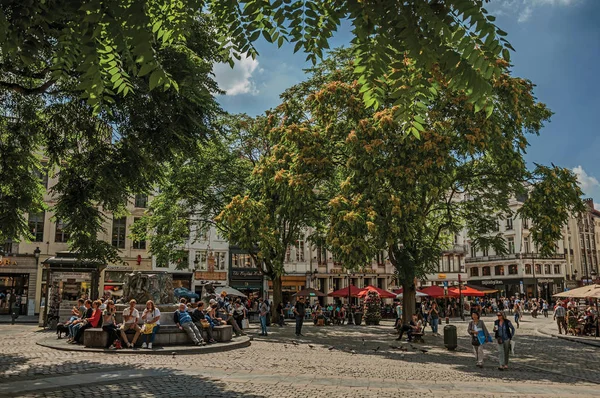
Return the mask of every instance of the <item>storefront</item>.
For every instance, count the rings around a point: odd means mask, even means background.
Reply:
[[[295,293],[304,289],[306,285],[307,277],[306,275],[282,275],[282,290],[283,302],[285,303],[294,301],[294,298],[292,297]],[[269,280],[268,282],[269,294],[271,298],[273,294],[273,290],[272,281]]]
[[[470,277],[469,282],[474,284],[484,286],[482,287],[498,290],[495,294],[496,298],[503,297],[513,297],[523,296],[524,292],[522,285],[522,281],[520,278],[504,279],[482,280],[475,280]]]
[[[554,294],[562,292],[564,289],[564,280],[561,278],[549,278],[543,277],[541,278],[537,278],[538,293],[538,297],[548,301],[552,301],[552,297]],[[529,298],[535,297],[535,282],[534,278],[525,278],[523,282],[526,293]]]
[[[20,315],[34,315],[35,307],[36,280],[38,276],[38,268],[35,257],[32,255],[13,254],[9,256],[0,256],[0,293],[4,297],[0,303],[0,315],[5,315],[10,314],[9,303],[18,303]]]
[[[195,271],[194,276],[193,289],[190,289],[202,297],[205,292],[203,290],[205,285],[211,284],[215,288],[218,294],[218,286],[223,286],[227,285],[227,272],[215,272]]]
[[[181,272],[175,273],[175,271],[172,275],[173,279],[173,289],[182,287],[187,289],[190,290],[192,289],[192,280],[193,274],[190,272]]]
[[[109,266],[102,272],[101,285],[101,291],[105,292],[110,292],[111,296],[117,299],[121,297],[123,293],[123,284],[126,275],[134,271],[133,267],[119,266]]]
[[[251,256],[246,252],[234,246],[230,246],[229,255],[229,262],[230,266],[229,271],[229,278],[230,286],[236,289],[250,297],[262,297],[264,292],[263,289],[263,275],[260,269],[255,264]]]

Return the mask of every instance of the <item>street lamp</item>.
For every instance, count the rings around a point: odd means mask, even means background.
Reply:
[[[352,315],[351,302],[351,281],[350,277],[351,275],[351,271],[347,269],[348,283],[348,325],[353,325]]]

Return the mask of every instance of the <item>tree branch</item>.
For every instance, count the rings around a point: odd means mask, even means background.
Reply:
[[[12,83],[0,81],[0,87],[2,87],[14,91],[23,95],[34,95],[41,94],[47,91],[47,89],[51,87],[55,82],[54,80],[50,79],[41,85],[37,87],[32,88],[28,88],[16,83]]]

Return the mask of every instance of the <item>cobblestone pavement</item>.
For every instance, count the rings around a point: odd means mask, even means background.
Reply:
[[[305,337],[295,340],[292,324],[283,328],[271,327],[269,337],[258,337],[256,329],[249,331],[256,337],[250,347],[227,352],[193,355],[131,355],[60,351],[35,345],[35,341],[52,335],[32,325],[0,325],[0,396],[54,397],[155,396],[250,397],[434,397],[464,397],[525,396],[597,396],[600,388],[600,348],[554,338],[540,332],[552,327],[552,318],[525,318],[516,334],[516,356],[511,359],[511,370],[503,372],[497,370],[496,348],[492,343],[486,346],[486,362],[483,370],[475,367],[465,323],[457,323],[460,349],[448,352],[443,346],[443,338],[425,335],[425,346],[393,341],[391,323],[385,322],[379,327],[353,326],[323,327],[305,326]],[[492,329],[492,317],[484,318]],[[406,349],[402,351],[389,345]]]

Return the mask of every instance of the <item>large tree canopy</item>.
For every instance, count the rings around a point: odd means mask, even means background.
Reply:
[[[254,44],[261,37],[280,46],[285,42],[295,43],[295,51],[302,49],[313,62],[322,57],[331,37],[344,20],[352,25],[354,55],[356,59],[356,72],[362,83],[367,105],[377,106],[389,94],[382,89],[387,85],[404,98],[396,97],[402,112],[409,112],[412,101],[430,99],[434,93],[426,73],[406,93],[394,72],[404,69],[403,58],[409,56],[419,70],[428,71],[436,64],[455,88],[463,88],[480,109],[486,106],[486,95],[491,93],[490,79],[500,77],[501,70],[495,61],[501,53],[508,62],[510,45],[503,37],[507,34],[494,25],[495,18],[486,11],[481,0],[416,0],[410,1],[388,0],[383,1],[339,0],[226,0],[89,0],[81,1],[59,0],[5,0],[0,6],[0,27],[1,69],[12,76],[3,75],[0,85],[24,94],[38,94],[50,90],[64,79],[77,75],[76,89],[96,111],[120,93],[124,96],[137,89],[134,78],[147,76],[146,83],[150,89],[157,87],[177,90],[187,83],[168,69],[159,53],[159,49],[181,52],[203,61],[204,56],[188,44],[194,33],[194,23],[204,14],[213,20],[221,53],[230,62],[247,54],[254,57],[258,54]]]
[[[362,107],[360,101],[360,85],[352,79],[350,50],[335,51],[330,59],[317,67],[307,81],[287,91],[284,97],[291,110],[302,105],[304,112],[290,112],[290,118],[301,113],[313,130],[324,132],[330,143],[330,157],[338,167],[336,176],[340,184],[330,201],[327,239],[337,258],[348,268],[360,267],[369,263],[378,250],[386,249],[406,292],[414,292],[414,279],[423,277],[434,269],[442,253],[452,242],[453,235],[466,227],[473,243],[481,247],[492,247],[499,253],[507,252],[504,237],[496,232],[497,218],[509,215],[511,197],[523,200],[522,215],[532,221],[532,237],[544,255],[553,252],[569,215],[582,210],[581,193],[574,173],[559,167],[537,165],[532,171],[527,168],[524,158],[528,134],[538,134],[543,124],[551,115],[550,111],[533,97],[533,83],[510,76],[507,63],[498,60],[504,74],[492,80],[494,109],[489,114],[473,113],[474,106],[464,91],[454,89],[441,69],[433,68],[434,83],[438,88],[437,98],[428,104],[425,117],[418,116],[421,139],[400,134],[403,122],[393,117],[396,110],[393,98],[387,99],[381,108],[374,110]],[[411,60],[406,59],[407,71],[401,75],[405,85],[411,86],[420,73]],[[414,295],[405,294],[405,311],[412,312]]]

